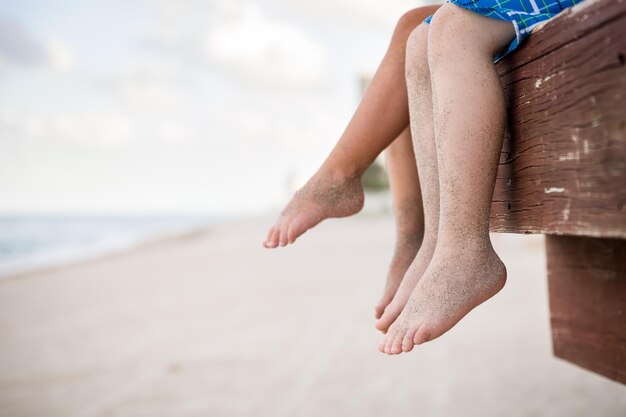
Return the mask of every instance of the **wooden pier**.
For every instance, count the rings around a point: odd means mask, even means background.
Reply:
[[[497,65],[508,102],[508,129],[502,152],[492,207],[491,229],[496,232],[546,234],[548,278],[553,345],[555,355],[622,383],[626,383],[626,0],[587,0],[560,15],[537,30],[517,52]]]

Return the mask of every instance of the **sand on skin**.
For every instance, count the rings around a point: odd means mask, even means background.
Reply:
[[[589,416],[617,416],[626,410],[625,387],[553,357],[551,351],[542,237],[494,235],[494,245],[508,266],[509,280],[503,292],[470,314],[448,334],[405,355],[386,357],[375,350],[380,335],[373,327],[373,308],[380,295],[393,241],[392,219],[362,215],[349,219],[327,221],[292,247],[271,251],[260,247],[269,221],[249,220],[216,227],[210,231],[142,246],[126,253],[71,267],[0,280],[0,416],[300,416]]]

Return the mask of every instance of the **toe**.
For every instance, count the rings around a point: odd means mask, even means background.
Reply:
[[[392,354],[397,354],[402,353],[402,343],[406,332],[404,330],[397,332],[397,333],[392,344],[391,349]]]
[[[386,341],[384,351],[387,354],[392,354],[392,347],[396,336],[396,332],[390,330],[390,331],[386,336]]]
[[[293,243],[300,235],[304,233],[304,231],[301,224],[296,220],[290,224],[287,237],[289,243]]]
[[[410,352],[413,348],[415,344],[414,342],[414,338],[416,331],[413,327],[412,329],[410,329],[406,332],[402,342],[402,351],[405,352]]]
[[[269,241],[269,245],[268,246],[272,248],[276,248],[278,245],[278,238],[280,231],[279,227],[277,226],[276,225],[273,229],[272,234]]]
[[[381,353],[385,353],[386,340],[386,336],[383,336],[383,337],[379,343],[378,345],[378,349]]]
[[[293,226],[290,226],[287,231],[287,243],[290,244],[294,243],[296,239],[296,235]]]
[[[279,245],[281,246],[285,246],[287,243],[287,235],[288,225],[284,224],[282,224],[280,229],[279,238]]]
[[[384,307],[381,301],[375,306],[374,310],[375,314],[375,317],[377,320],[380,319],[384,311]]]
[[[378,303],[375,307],[375,317],[376,319],[380,319],[383,315],[387,306],[388,306],[392,299],[392,296],[385,294]]]
[[[272,238],[275,228],[276,227],[272,227],[268,232],[266,239],[263,244],[266,248],[271,248],[272,246],[271,241],[272,243]]]
[[[415,333],[413,340],[414,344],[419,345],[426,342],[431,339],[430,338],[430,332],[426,326],[421,326]]]
[[[304,230],[302,226],[298,221],[295,221],[290,224],[288,231],[287,238],[289,243],[294,243],[299,236],[303,234],[305,230]]]
[[[375,312],[375,317],[376,319],[380,319],[384,311],[384,307],[381,302],[380,304],[376,305],[374,310]]]
[[[385,308],[383,313],[379,320],[375,323],[375,327],[379,330],[383,332],[387,330],[400,314],[402,310],[402,308],[393,302]]]

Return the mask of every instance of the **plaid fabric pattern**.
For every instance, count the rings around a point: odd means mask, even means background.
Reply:
[[[582,2],[584,0],[447,0],[451,3],[484,16],[512,22],[515,28],[516,37],[509,45],[507,49],[500,53],[494,58],[494,62],[498,61],[508,54],[515,50],[524,39],[529,36],[533,28],[537,25],[550,19],[565,9]],[[432,16],[429,16],[424,22],[430,23]]]

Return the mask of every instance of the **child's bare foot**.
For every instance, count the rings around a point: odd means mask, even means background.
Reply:
[[[503,288],[506,280],[506,268],[489,244],[455,246],[455,250],[438,248],[427,270],[416,286],[405,308],[384,337],[378,347],[381,352],[388,354],[395,354],[411,351],[415,344],[420,344],[440,336],[452,327],[471,310],[491,297]]]
[[[362,209],[364,202],[364,193],[359,176],[352,176],[332,175],[320,170],[297,192],[281,214],[275,226],[271,228],[264,243],[265,248],[274,248],[278,246],[284,246],[295,241],[299,236],[325,219],[335,217],[346,217],[357,213]]]
[[[375,308],[375,316],[378,320],[382,316],[385,310],[392,300],[402,282],[404,276],[412,262],[418,252],[422,242],[422,233],[413,234],[408,236],[398,232],[395,251],[389,269],[386,283],[383,295]]]
[[[415,287],[427,268],[434,253],[436,241],[434,238],[430,239],[426,237],[419,250],[419,251],[410,264],[399,284],[392,299],[388,304],[381,315],[375,323],[375,327],[382,332],[386,332],[391,325],[401,313],[406,305]]]

